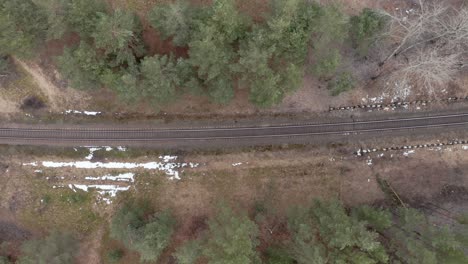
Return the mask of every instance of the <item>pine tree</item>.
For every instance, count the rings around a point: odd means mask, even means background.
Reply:
[[[65,48],[63,54],[56,58],[57,64],[60,71],[63,76],[70,81],[71,86],[77,89],[87,90],[88,89],[93,89],[99,87],[102,75],[106,69],[106,65],[102,58],[97,53],[95,49],[90,45],[83,41],[82,41],[78,47],[72,48]]]
[[[109,66],[114,67],[124,64],[135,69],[136,65],[136,61],[135,56],[140,56],[145,52],[140,38],[141,26],[137,17],[131,12],[120,10],[116,10],[113,14],[109,15],[105,13],[98,13],[99,19],[97,20],[96,29],[92,35],[95,41],[96,48],[104,50],[106,55],[111,59],[109,65]]]
[[[225,206],[221,206],[218,213],[215,218],[210,220],[208,224],[209,228],[209,236],[207,241],[203,248],[203,255],[207,257],[211,264],[235,264],[242,263],[246,264],[253,263],[259,263],[259,258],[256,251],[258,230],[256,225],[247,216],[243,215],[238,216],[229,208]]]
[[[461,240],[456,235],[453,230],[446,227],[435,227],[430,223],[424,214],[412,208],[399,208],[397,212],[398,220],[395,227],[391,229],[392,248],[395,252],[395,257],[409,264],[424,263],[432,264],[433,263],[462,263],[468,261],[468,256],[464,253]]]
[[[126,247],[139,253],[142,262],[149,261],[156,261],[164,249],[168,246],[174,230],[175,220],[169,211],[160,212],[155,214],[149,219],[145,219],[145,214],[146,208],[136,204],[127,204],[120,209],[112,219],[111,228],[111,237],[122,242]]]
[[[177,89],[183,84],[183,80],[180,78],[177,66],[177,62],[171,57],[165,56],[155,56],[153,57],[146,57],[141,64],[141,69],[142,81],[140,85],[140,89],[143,97],[147,99],[156,105],[166,104],[176,99],[177,93]]]
[[[10,55],[14,55],[22,57],[33,57],[35,49],[45,40],[47,26],[48,26],[46,15],[43,10],[36,5],[32,0],[0,0],[0,56]]]
[[[96,30],[96,26],[100,18],[99,14],[106,13],[106,7],[105,3],[101,0],[70,0],[71,2],[68,9],[67,21],[72,30],[80,34],[81,37],[85,38],[90,37]]]
[[[360,263],[387,263],[389,258],[384,248],[378,240],[378,234],[368,230],[366,223],[358,220],[349,216],[341,203],[337,201],[327,202],[316,201],[313,207],[307,210],[301,209],[290,217],[289,223],[289,227],[293,234],[293,250],[295,258],[298,263]]]
[[[194,19],[199,11],[199,9],[190,4],[186,1],[178,0],[177,2],[162,4],[155,6],[149,15],[149,20],[152,26],[159,31],[164,39],[168,39],[169,37],[173,37],[172,42],[177,46],[185,46],[190,42],[195,25]]]
[[[47,16],[48,23],[47,34],[48,39],[60,39],[68,30],[68,26],[67,22],[68,12],[71,0],[35,0],[35,3],[39,5],[43,9],[44,9]]]

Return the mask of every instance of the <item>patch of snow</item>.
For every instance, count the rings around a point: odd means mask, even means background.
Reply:
[[[113,148],[109,146],[104,146],[100,147],[94,146],[85,146],[81,148],[87,148],[89,151],[89,155],[84,158],[91,161],[94,156],[94,152],[98,151],[102,149],[103,149],[108,152],[113,150]],[[124,147],[119,146],[119,147],[115,148],[119,151],[126,151],[126,148]],[[76,148],[75,151],[77,151]]]
[[[108,169],[137,169],[139,168],[151,170],[157,170],[162,171],[172,179],[180,179],[178,169],[185,168],[195,168],[199,167],[199,163],[178,163],[174,161],[179,157],[175,156],[161,156],[162,162],[133,163],[125,162],[93,162],[89,161],[63,162],[46,161],[42,161],[42,166],[49,168],[58,168],[71,167],[81,169],[95,169],[99,168]],[[26,163],[22,165],[34,166],[38,166],[37,161],[32,163]]]
[[[128,149],[127,148],[120,146],[118,146],[117,149],[118,150],[122,152],[124,152]]]
[[[409,150],[411,151],[406,151],[402,154],[407,157],[408,156],[415,153],[415,151],[413,150]]]
[[[373,165],[373,161],[369,156],[367,160],[366,161],[366,162],[368,166],[372,166]]]
[[[38,173],[42,173],[44,171],[40,170],[36,170],[33,172]]]
[[[108,180],[113,181],[132,182],[132,183],[135,181],[134,176],[135,178],[135,174],[133,173],[123,173],[125,174],[121,174],[114,176],[110,175],[106,175],[99,177],[90,177],[92,176],[85,177],[86,180],[97,181],[104,181]]]
[[[69,184],[69,188],[76,192],[77,189],[80,190],[87,192],[91,189],[96,189],[98,193],[102,196],[117,197],[116,196],[118,192],[127,191],[130,189],[130,186],[122,187],[123,186],[113,185],[93,185],[73,184]],[[102,198],[102,200],[109,204],[112,202],[109,198],[103,197]]]
[[[178,157],[176,156],[164,155],[166,156],[158,156],[160,157],[158,158],[163,160],[163,162],[167,162],[177,160]]]
[[[92,111],[85,111],[71,110],[67,110],[63,113],[68,114],[80,114],[90,116],[96,116],[102,114],[102,112]]]
[[[468,150],[468,146],[463,146],[463,150]]]
[[[233,163],[232,166],[235,167],[242,165],[244,163]]]

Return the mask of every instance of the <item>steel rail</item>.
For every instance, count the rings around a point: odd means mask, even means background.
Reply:
[[[412,117],[408,118],[329,123],[321,123],[298,125],[278,125],[250,127],[175,129],[141,128],[125,129],[113,128],[94,128],[86,126],[71,128],[38,128],[31,125],[27,127],[6,127],[0,128],[0,143],[7,144],[57,144],[62,143],[70,145],[74,144],[93,144],[97,142],[110,145],[118,143],[129,145],[140,143],[163,142],[174,145],[181,142],[195,142],[211,140],[233,140],[262,139],[272,143],[279,143],[278,138],[299,138],[308,136],[331,135],[343,135],[414,129],[451,127],[468,125],[468,113],[455,114]]]
[[[148,131],[152,132],[156,131],[165,132],[197,132],[226,131],[257,130],[271,129],[294,128],[306,128],[310,127],[333,126],[355,125],[366,124],[390,123],[394,122],[413,121],[447,118],[468,117],[468,113],[461,113],[463,114],[442,115],[426,116],[422,116],[407,118],[401,118],[377,120],[345,122],[327,123],[315,123],[293,124],[269,125],[250,127],[237,127],[233,126],[227,127],[216,127],[194,128],[142,128],[124,129],[92,128],[52,128],[54,129],[46,128],[28,128],[0,127],[0,131],[19,131],[23,130],[32,132],[39,131],[43,132],[54,131],[88,131],[92,132],[96,131],[103,132],[143,132]]]
[[[434,128],[452,126],[457,126],[468,125],[468,122],[462,122],[458,123],[453,123],[430,125],[413,126],[401,127],[390,128],[372,129],[366,129],[345,131],[333,132],[334,131],[326,132],[311,132],[295,134],[274,135],[258,135],[230,137],[224,137],[226,136],[218,137],[178,138],[174,138],[174,140],[185,140],[189,141],[208,140],[250,139],[259,138],[265,138],[272,137],[270,138],[287,137],[296,137],[318,135],[348,134],[355,133],[379,132],[386,131],[404,130],[411,129],[430,128]],[[147,138],[117,138],[115,139],[110,139],[113,141],[133,141],[137,142],[154,141],[166,141],[169,139]],[[59,140],[70,141],[104,141],[104,139],[98,138],[62,138]],[[37,140],[46,140],[51,138],[45,137],[14,137],[14,139]],[[12,139],[12,137],[6,137],[0,136],[0,139]]]

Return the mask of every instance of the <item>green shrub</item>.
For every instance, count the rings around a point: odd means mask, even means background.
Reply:
[[[346,72],[338,74],[329,84],[329,87],[328,87],[332,96],[336,96],[342,93],[350,90],[354,88],[354,80],[353,76],[349,73],[347,72]]]

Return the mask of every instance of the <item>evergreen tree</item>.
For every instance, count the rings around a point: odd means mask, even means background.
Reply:
[[[68,264],[73,263],[73,258],[77,255],[78,249],[78,242],[73,237],[73,236],[67,233],[62,233],[55,231],[45,238],[41,239],[27,241],[21,246],[22,254],[19,260],[19,264]]]
[[[434,227],[421,212],[411,208],[399,208],[397,213],[398,217],[398,221],[395,227],[391,229],[392,248],[395,252],[395,258],[409,264],[424,263],[449,263],[451,264],[468,262],[468,257],[464,252],[463,244],[452,230],[445,227]]]
[[[373,10],[366,7],[359,15],[351,17],[350,22],[350,35],[353,42],[354,47],[358,49],[361,54],[366,54],[369,48],[374,41],[377,34],[382,31],[385,26],[386,22],[384,17]]]
[[[56,59],[58,67],[63,76],[69,80],[72,87],[85,90],[88,89],[93,89],[99,87],[102,75],[106,68],[106,64],[100,57],[92,46],[83,41],[82,41],[78,47],[74,48],[65,48],[63,54]]]
[[[140,235],[135,241],[130,248],[136,251],[140,254],[140,261],[156,261],[159,257],[165,248],[169,245],[173,232],[175,220],[168,211],[156,214],[145,224],[143,228],[139,229],[138,232]]]
[[[35,0],[35,3],[39,5],[43,9],[44,9],[47,16],[48,23],[47,34],[48,39],[59,39],[68,31],[68,27],[67,20],[70,3],[71,0]]]
[[[177,46],[186,46],[190,41],[195,25],[194,26],[196,16],[200,9],[196,8],[187,1],[179,0],[172,3],[161,4],[154,7],[149,16],[149,20],[152,26],[159,31],[164,39],[168,39],[169,37],[173,37],[172,41]]]
[[[234,94],[232,65],[235,65],[237,57],[233,44],[244,36],[249,23],[245,16],[241,15],[235,6],[234,2],[229,0],[215,0],[204,18],[200,19],[195,22],[197,26],[189,43],[189,57],[188,62],[194,67],[198,68],[198,76],[208,87],[208,92],[215,101],[222,103],[227,103],[232,99]]]
[[[378,231],[384,231],[392,226],[392,217],[390,212],[386,210],[376,209],[366,205],[353,208],[352,212],[352,216],[360,221],[365,221],[374,229]]]
[[[111,237],[120,241],[129,249],[137,251],[140,255],[141,261],[156,261],[162,252],[169,244],[174,229],[175,221],[171,214],[167,211],[154,214],[150,219],[146,220],[144,216],[146,208],[136,205],[127,204],[120,209],[113,218],[111,225]]]
[[[145,51],[140,38],[141,26],[137,17],[131,12],[121,10],[117,10],[111,15],[104,13],[98,13],[99,19],[97,20],[96,29],[92,35],[95,41],[96,48],[104,50],[109,59],[109,66],[116,67],[123,64],[136,69],[136,61],[135,56],[142,56]]]
[[[177,95],[177,89],[183,84],[183,80],[180,76],[178,71],[177,62],[172,57],[164,56],[155,56],[153,57],[146,57],[141,64],[141,71],[142,79],[141,86],[140,84],[142,96],[150,101],[155,105],[166,104],[172,101],[174,101]]]
[[[97,23],[100,18],[99,14],[106,13],[106,7],[105,3],[101,0],[69,0],[71,1],[67,9],[68,9],[67,21],[72,30],[80,34],[81,37],[90,37],[96,30]]]
[[[341,11],[339,6],[335,5],[330,5],[328,6],[324,6],[319,9],[318,16],[316,21],[317,25],[313,29],[314,40],[312,45],[316,59],[316,63],[313,70],[318,77],[323,77],[327,78],[334,75],[335,71],[341,63],[340,47],[348,36],[349,24],[349,18]]]
[[[10,55],[14,55],[22,57],[30,57],[34,55],[34,50],[38,48],[38,45],[45,40],[47,25],[47,18],[43,10],[36,5],[32,0],[0,0],[0,56]]]
[[[289,227],[293,234],[293,250],[295,258],[298,263],[357,263],[387,263],[389,258],[384,248],[377,239],[379,234],[368,230],[366,222],[362,222],[349,216],[341,203],[337,201],[327,202],[316,201],[313,207],[307,210],[300,210],[290,216]]]
[[[207,257],[211,264],[235,264],[242,263],[246,264],[253,263],[259,263],[259,258],[256,251],[258,230],[256,225],[245,215],[238,216],[229,208],[225,206],[221,206],[215,218],[209,221],[209,236],[207,241],[203,248],[203,255]]]

